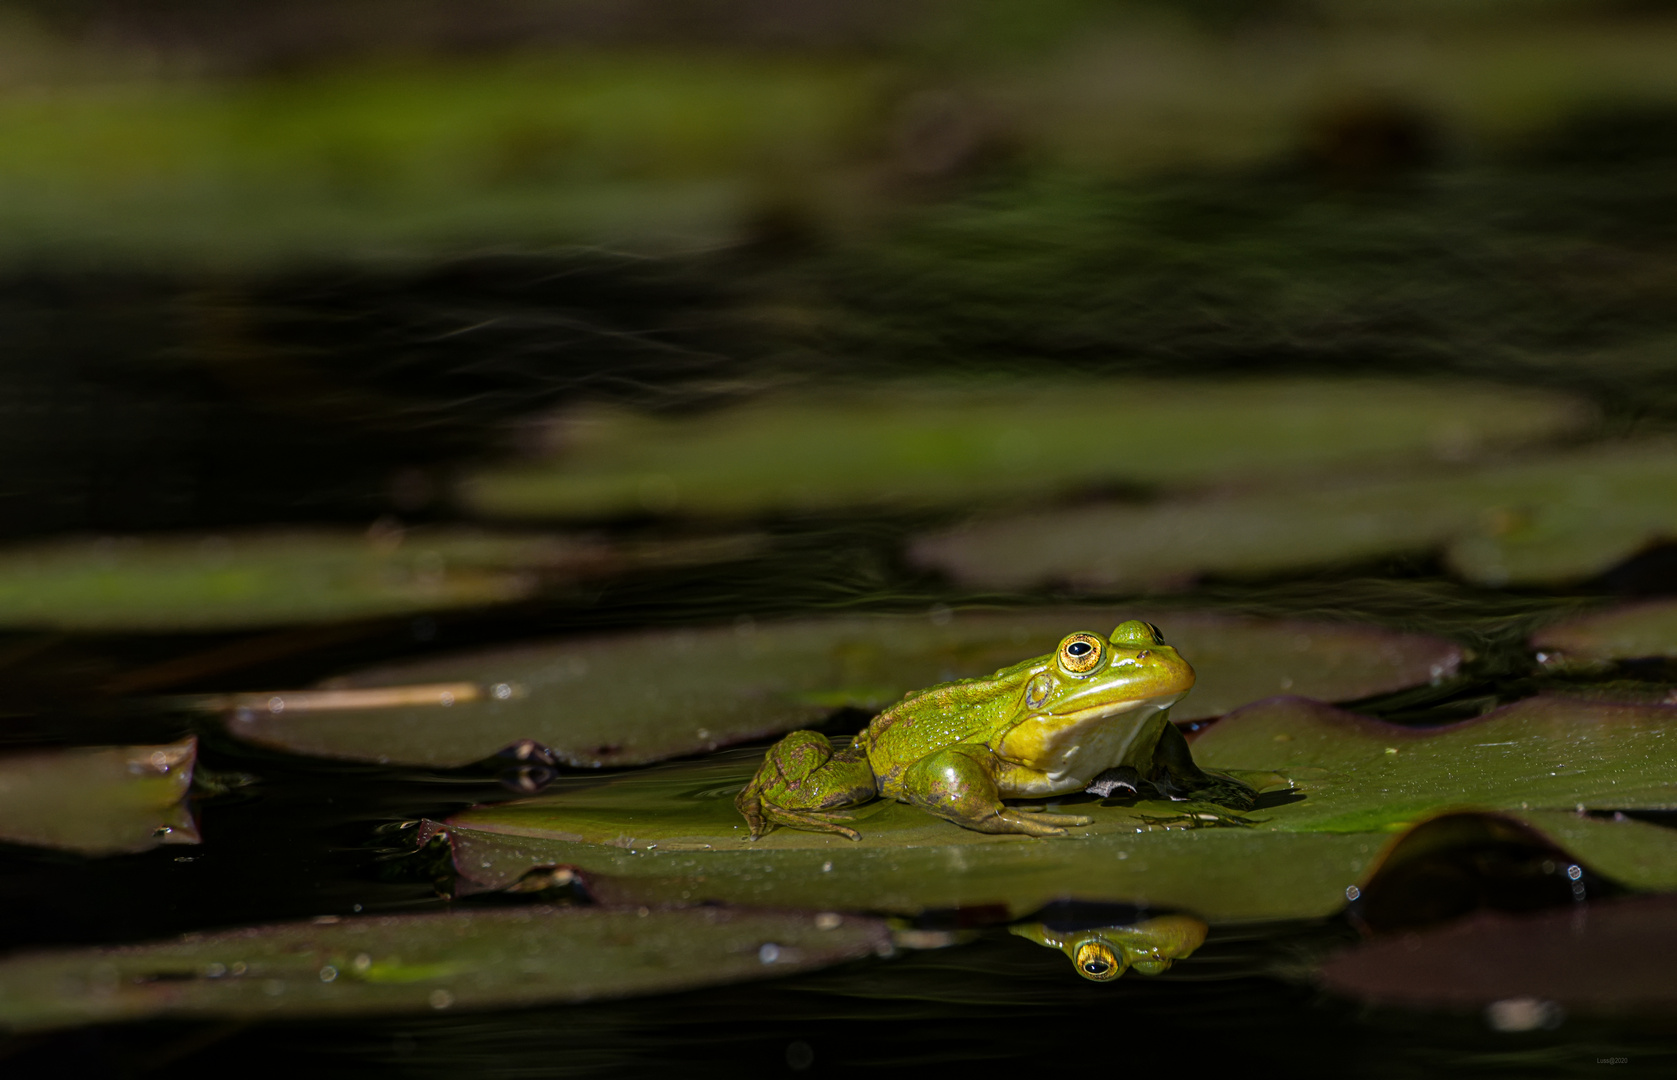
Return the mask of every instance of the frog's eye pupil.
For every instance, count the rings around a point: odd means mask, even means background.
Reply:
[[[1068,645],[1066,650],[1069,655],[1075,657],[1082,657],[1090,653],[1094,647],[1086,641],[1075,641]]]
[[[1101,975],[1106,973],[1109,968],[1108,964],[1101,960],[1089,960],[1084,965],[1084,970],[1092,975]]]

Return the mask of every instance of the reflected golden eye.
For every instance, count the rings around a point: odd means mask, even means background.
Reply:
[[[1102,941],[1095,940],[1082,943],[1076,951],[1075,964],[1080,975],[1094,981],[1110,981],[1122,973],[1123,969],[1111,947]]]
[[[1062,640],[1058,655],[1061,666],[1068,672],[1078,674],[1090,672],[1098,666],[1104,657],[1106,650],[1105,642],[1099,635],[1084,633],[1075,633]]]

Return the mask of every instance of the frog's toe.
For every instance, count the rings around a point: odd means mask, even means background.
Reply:
[[[996,833],[1014,833],[1040,837],[1056,837],[1065,835],[1065,831],[1061,824],[1087,824],[1090,819],[1042,813],[1021,814],[1010,809],[999,812],[993,816],[971,826],[981,831]]]
[[[1046,808],[1040,804],[1019,804],[1009,808],[1015,812],[1033,814],[1036,821],[1063,826],[1083,826],[1092,824],[1094,819],[1085,815],[1055,814],[1046,812]]]
[[[1094,818],[1083,815],[1050,813],[1037,810],[1033,815],[1032,820],[1058,826],[1085,826],[1093,824]]]

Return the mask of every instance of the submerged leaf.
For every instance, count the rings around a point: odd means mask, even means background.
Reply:
[[[1621,660],[1651,658],[1677,658],[1677,601],[1662,600],[1620,606],[1571,618],[1545,627],[1531,637],[1531,645],[1545,654],[1545,663],[1564,663],[1569,660]]]
[[[1588,418],[1588,409],[1561,396],[1482,385],[1362,380],[1294,380],[1227,383],[1123,380],[1000,382],[965,386],[907,383],[770,397],[697,416],[657,418],[595,407],[577,410],[561,418],[560,456],[551,463],[500,467],[467,479],[461,496],[476,512],[517,517],[590,518],[648,511],[696,514],[740,514],[859,505],[948,505],[1058,493],[1099,484],[1193,484],[1235,476],[1273,475],[1331,465],[1462,455],[1575,430]]]
[[[1664,441],[1611,445],[1524,462],[1406,478],[1266,488],[1144,505],[1102,505],[984,520],[918,540],[912,551],[914,560],[969,584],[1016,589],[1052,582],[1105,590],[1177,585],[1205,574],[1262,576],[1335,563],[1442,551],[1450,566],[1470,581],[1491,585],[1580,581],[1601,573],[1645,547],[1677,533],[1677,448]]]
[[[163,1016],[280,1017],[435,1011],[452,1008],[484,1008],[643,995],[781,975],[890,951],[890,934],[879,921],[827,913],[757,912],[712,908],[676,910],[527,907],[415,915],[346,917],[189,935],[174,942],[25,954],[0,960],[0,1026],[35,1029]]]
[[[1248,707],[1217,723],[1193,745],[1197,762],[1210,768],[1273,771],[1282,785],[1235,829],[1195,803],[1075,801],[1075,808],[1095,823],[1049,840],[967,831],[904,804],[876,801],[854,814],[861,841],[779,827],[753,843],[732,801],[761,759],[739,751],[698,763],[668,766],[546,796],[463,811],[446,823],[461,877],[479,887],[506,888],[537,866],[572,866],[582,871],[595,895],[613,902],[715,901],[913,913],[933,908],[994,907],[1022,915],[1056,899],[1120,902],[1190,912],[1211,922],[1325,916],[1344,906],[1349,886],[1362,884],[1404,827],[1451,810],[1504,808],[1517,819],[1530,810],[1536,829],[1557,828],[1574,856],[1588,861],[1596,849],[1615,871],[1636,865],[1638,851],[1657,850],[1652,865],[1624,883],[1661,888],[1658,864],[1677,856],[1677,834],[1632,822],[1594,821],[1564,828],[1545,810],[1677,808],[1677,709],[1533,699],[1445,729],[1408,729],[1290,697]]]
[[[1320,969],[1319,979],[1330,991],[1378,1004],[1425,1008],[1476,1009],[1489,1006],[1488,1022],[1504,1031],[1539,1026],[1519,1022],[1525,1013],[1540,1021],[1558,1005],[1570,1012],[1601,1014],[1669,1014],[1677,1009],[1677,980],[1671,979],[1670,958],[1677,953],[1677,897],[1659,896],[1600,901],[1533,915],[1482,913],[1444,927],[1363,944],[1329,959]]]
[[[166,745],[61,749],[0,757],[0,841],[101,855],[141,851],[163,844],[198,843],[198,833],[183,801],[190,790],[196,755],[196,740],[192,738]]]
[[[628,634],[426,659],[336,679],[315,691],[239,695],[216,703],[229,711],[228,730],[241,739],[280,749],[320,756],[447,767],[480,760],[530,739],[569,765],[638,765],[807,726],[841,705],[878,711],[910,691],[947,680],[983,674],[1052,649],[1061,636],[1076,629],[1106,630],[1138,614],[1133,608],[1063,607],[921,616],[860,616]],[[1461,651],[1443,640],[1354,624],[1268,620],[1211,614],[1145,611],[1196,669],[1199,682],[1173,714],[1178,721],[1213,716],[1247,702],[1288,690],[1336,700],[1354,699],[1439,679],[1455,672]]]
[[[391,530],[365,532],[313,530],[201,536],[121,537],[59,541],[11,548],[0,553],[0,626],[106,631],[208,630],[372,617],[505,602],[529,596],[545,577],[590,577],[637,566],[736,558],[749,550],[749,539],[681,542],[623,548],[594,539],[548,535],[499,535],[466,530]]]

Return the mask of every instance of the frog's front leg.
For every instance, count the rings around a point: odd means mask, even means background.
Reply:
[[[770,749],[752,781],[736,798],[736,806],[747,820],[752,840],[759,838],[775,823],[795,828],[836,833],[854,840],[861,838],[857,832],[836,822],[847,819],[840,810],[865,803],[878,796],[877,783],[862,747],[855,744],[836,754],[827,738],[816,731],[793,731]]]
[[[1079,815],[1066,815],[1038,812],[1024,813],[1004,805],[994,774],[994,755],[986,746],[962,744],[939,751],[915,762],[903,775],[903,798],[910,803],[964,827],[986,833],[1017,833],[1035,836],[1064,836],[1064,826],[1089,825],[1093,819]]]

